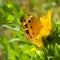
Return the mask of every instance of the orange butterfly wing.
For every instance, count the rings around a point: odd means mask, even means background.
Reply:
[[[21,19],[22,21],[21,20],[22,24],[22,25],[25,31],[25,36],[26,36],[28,40],[33,41],[34,38],[39,34],[41,27],[40,21],[38,21],[35,17],[30,15],[30,16],[27,17],[29,18],[25,18]]]

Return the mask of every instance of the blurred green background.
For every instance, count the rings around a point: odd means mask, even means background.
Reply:
[[[60,0],[0,0],[0,60],[60,60]],[[50,9],[52,9],[53,13],[52,17],[52,21],[53,29],[50,36],[46,39],[44,38],[42,39],[46,42],[43,43],[47,43],[45,47],[45,48],[42,49],[37,47],[38,46],[33,45],[30,41],[28,41],[24,35],[24,30],[22,28],[20,21],[21,16],[24,14],[24,10],[29,12],[38,19],[39,19],[41,15],[42,16]],[[34,47],[38,48],[36,49],[38,50],[32,50],[32,51],[30,50]]]

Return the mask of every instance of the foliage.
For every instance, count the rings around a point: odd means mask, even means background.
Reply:
[[[19,6],[20,5],[15,2],[14,1],[14,4],[12,0],[10,2],[10,0],[7,2],[0,2],[0,60],[60,60],[60,20],[59,22],[60,16],[59,18],[60,14],[60,13],[58,9],[60,8],[59,5],[60,0],[59,2],[59,0],[56,1],[56,0],[51,1],[53,0],[44,1],[46,0],[39,1],[35,0],[30,0],[30,3],[28,4],[27,4],[28,2],[26,3],[27,5],[23,6],[25,5],[22,6],[22,2],[20,2],[21,5]],[[51,35],[47,37],[47,38],[46,40],[43,36],[43,42],[44,40],[45,47],[43,48],[42,49],[33,44],[29,41],[28,41],[24,35],[24,32],[21,26],[20,20],[21,16],[25,15],[24,14],[24,10],[23,12],[24,9],[30,11],[32,14],[33,15],[37,17],[37,18],[44,14],[49,8],[52,8],[54,11],[53,10],[52,22],[52,26],[53,26],[52,30]],[[36,47],[37,50],[30,50],[34,47]],[[55,10],[57,12],[54,12]]]

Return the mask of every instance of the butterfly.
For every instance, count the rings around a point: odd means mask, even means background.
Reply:
[[[42,36],[48,36],[50,34],[51,28],[51,15],[52,11],[50,11],[46,14],[47,15],[40,18],[41,21],[40,21],[33,16],[31,14],[27,13],[27,17],[22,17],[20,20],[21,23],[23,28],[25,31],[25,35],[27,39],[35,44],[39,47],[44,47],[43,41],[42,40]],[[44,24],[45,24],[45,25],[44,26]]]

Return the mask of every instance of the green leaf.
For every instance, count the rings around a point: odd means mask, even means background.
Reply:
[[[60,56],[60,45],[59,45],[56,43],[55,42],[55,47],[54,48],[55,54],[56,56]]]

